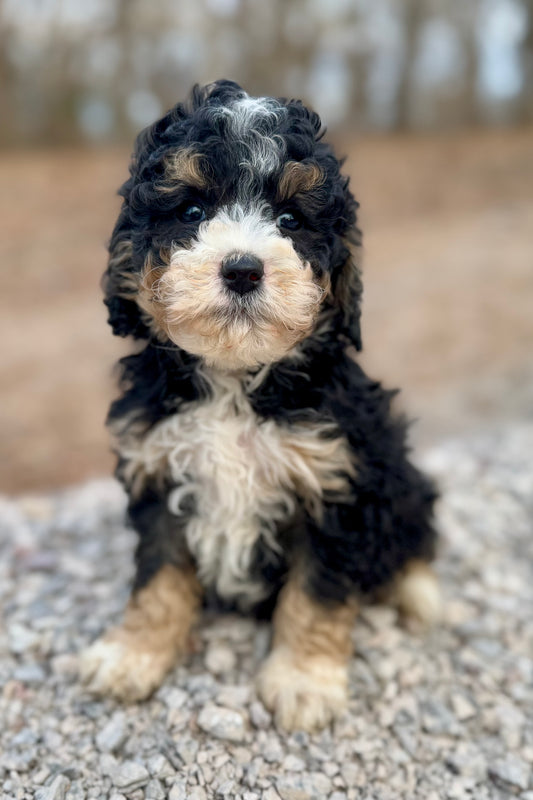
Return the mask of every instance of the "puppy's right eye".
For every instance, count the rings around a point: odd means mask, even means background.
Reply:
[[[195,204],[187,205],[179,209],[178,215],[183,222],[188,223],[197,223],[205,220],[206,216],[205,210],[199,205]]]

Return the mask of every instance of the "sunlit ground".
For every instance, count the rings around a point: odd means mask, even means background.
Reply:
[[[512,132],[474,133],[449,137],[360,139],[340,137],[340,150],[350,154],[346,169],[353,175],[353,188],[361,203],[361,221],[365,234],[364,364],[371,373],[391,386],[403,386],[402,404],[419,422],[412,433],[419,444],[428,444],[443,436],[514,418],[533,417],[533,242],[533,130]],[[119,206],[114,192],[127,174],[127,149],[0,153],[0,192],[2,285],[0,327],[3,354],[0,364],[0,490],[12,492],[45,489],[111,471],[113,462],[103,421],[113,390],[110,368],[125,344],[114,340],[107,326],[98,283],[105,264],[105,246]]]

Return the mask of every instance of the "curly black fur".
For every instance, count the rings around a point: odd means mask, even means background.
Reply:
[[[340,502],[326,494],[321,525],[309,515],[300,499],[296,518],[277,532],[282,553],[275,552],[259,539],[250,573],[269,587],[270,605],[295,560],[305,560],[309,591],[322,602],[338,602],[355,593],[368,593],[384,585],[413,557],[432,558],[435,540],[431,514],[436,490],[407,459],[405,421],[391,414],[392,393],[367,377],[348,350],[360,349],[360,275],[350,256],[350,246],[361,241],[355,218],[357,206],[330,146],[323,141],[320,118],[297,101],[280,100],[287,113],[280,118],[274,134],[284,142],[286,159],[317,164],[324,175],[324,182],[290,202],[306,221],[304,227],[289,234],[298,253],[310,263],[316,276],[330,275],[331,293],[316,331],[303,342],[298,360],[286,358],[271,366],[265,379],[248,396],[258,421],[274,420],[282,424],[333,421],[349,443],[357,468],[349,500]],[[208,165],[209,180],[200,197],[209,214],[238,194],[243,149],[238,141],[229,142],[224,116],[214,113],[245,93],[233,82],[221,81],[209,87],[195,87],[186,103],[180,103],[138,137],[128,179],[120,190],[124,203],[110,243],[110,265],[104,277],[105,300],[114,334],[145,340],[140,352],[121,360],[123,395],[112,404],[109,417],[115,430],[140,423],[146,431],[190,402],[202,402],[211,391],[200,369],[202,360],[155,336],[131,289],[131,277],[140,272],[149,254],[154,264],[164,264],[164,253],[171,247],[186,247],[196,231],[178,218],[177,210],[198,198],[199,192],[178,184],[170,191],[161,191],[168,156],[192,145]],[[178,525],[166,507],[168,488],[149,485],[130,503],[130,518],[140,535],[136,588],[145,584],[165,561],[180,564],[188,557],[182,530],[185,518]],[[255,175],[247,190],[260,197],[279,215],[284,209],[275,198],[279,174]],[[124,477],[124,462],[119,463],[118,476]]]

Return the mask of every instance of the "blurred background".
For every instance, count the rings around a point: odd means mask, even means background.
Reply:
[[[352,178],[352,187],[360,202],[365,248],[364,365],[372,375],[402,389],[401,406],[416,420],[412,438],[420,448],[446,436],[533,416],[533,0],[158,0],[0,0],[0,259],[2,279],[0,326],[0,491],[12,493],[46,490],[112,471],[113,463],[103,419],[114,390],[111,365],[129,346],[112,338],[98,286],[106,261],[105,247],[119,207],[116,191],[125,178],[134,134],[186,94],[192,84],[226,76],[242,83],[250,93],[302,97],[321,114]]]

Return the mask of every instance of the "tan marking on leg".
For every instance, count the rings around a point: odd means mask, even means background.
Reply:
[[[439,621],[442,615],[442,598],[437,578],[431,566],[423,560],[413,559],[406,566],[396,577],[389,596],[389,601],[396,605],[405,619],[406,624],[410,629],[417,630],[427,628]]]
[[[356,602],[352,600],[342,605],[326,606],[318,603],[302,590],[300,581],[295,578],[290,580],[281,593],[274,617],[274,630],[273,649],[258,675],[257,688],[264,703],[274,714],[276,722],[281,728],[311,730],[325,726],[346,707],[347,699],[347,663],[352,651],[351,629],[357,610]]]
[[[135,701],[145,699],[159,686],[179,655],[186,653],[190,631],[200,603],[201,591],[197,578],[192,570],[182,570],[166,564],[145,587],[133,594],[128,605],[121,625],[109,631],[82,654],[80,668],[81,679],[88,684],[90,690],[98,694],[109,694],[126,701]]]

